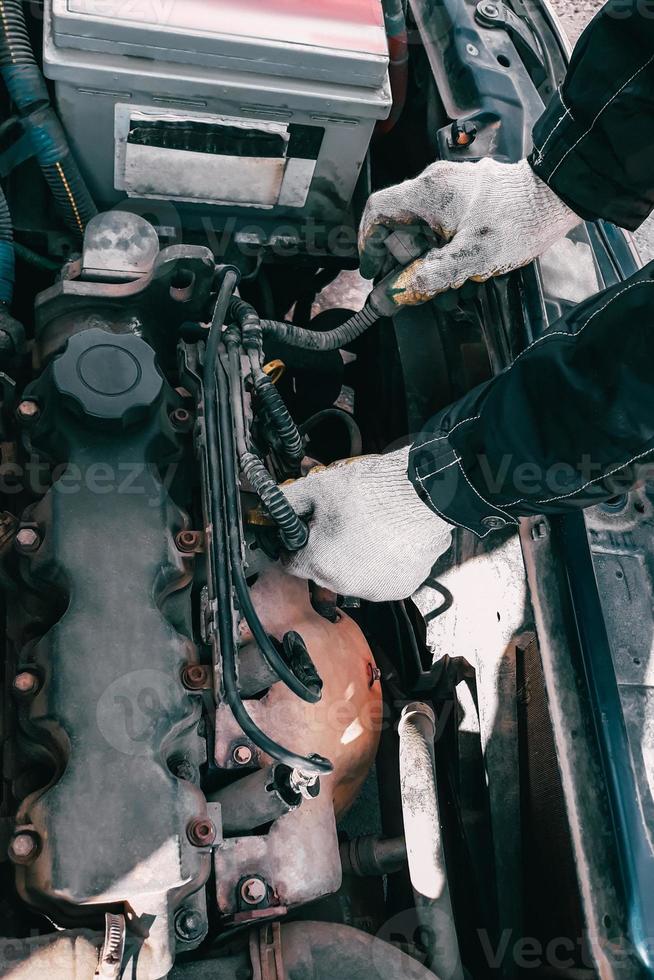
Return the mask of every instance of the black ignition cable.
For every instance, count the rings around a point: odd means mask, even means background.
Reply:
[[[308,691],[290,670],[270,641],[254,609],[241,564],[240,524],[230,402],[224,370],[218,356],[221,335],[231,298],[238,281],[238,270],[226,268],[215,308],[205,354],[204,385],[207,466],[212,529],[210,555],[212,574],[218,607],[218,632],[223,670],[223,681],[226,700],[242,730],[263,752],[291,767],[310,775],[326,775],[334,770],[330,761],[318,755],[306,757],[292,752],[277,743],[257,727],[244,706],[238,687],[236,651],[232,625],[225,611],[232,608],[231,579],[244,615],[265,658],[274,671],[305,700],[319,701],[320,691]]]

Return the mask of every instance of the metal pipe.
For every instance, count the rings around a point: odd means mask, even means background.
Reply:
[[[407,851],[406,842],[403,837],[385,839],[373,836],[364,836],[341,843],[340,848],[342,867],[344,873],[362,877],[369,877],[390,874],[401,870],[407,865]]]
[[[450,895],[439,814],[434,747],[436,720],[432,708],[427,704],[416,702],[404,707],[399,726],[401,800],[410,876],[413,888],[418,916],[425,932],[424,941],[429,951],[429,965],[438,973],[449,980],[464,980]]]
[[[212,802],[217,802],[221,804],[222,825],[224,833],[233,835],[247,832],[271,823],[283,815],[296,809],[302,804],[303,795],[294,787],[291,779],[293,772],[289,767],[282,764],[276,764],[249,774],[207,797]]]

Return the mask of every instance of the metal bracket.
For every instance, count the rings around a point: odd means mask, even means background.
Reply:
[[[525,22],[500,0],[480,0],[476,9],[475,18],[480,25],[487,28],[506,30],[537,86],[541,84],[547,79],[547,70],[542,49],[537,38]]]

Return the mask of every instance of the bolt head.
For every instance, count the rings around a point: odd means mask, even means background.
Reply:
[[[182,675],[182,682],[185,688],[191,691],[199,691],[205,689],[209,684],[209,671],[206,666],[199,664],[191,664],[183,668]]]
[[[186,554],[190,554],[195,552],[200,548],[202,537],[200,532],[191,530],[183,530],[176,535],[176,546],[179,551]]]
[[[21,671],[15,676],[13,684],[14,689],[17,693],[25,695],[35,693],[38,689],[40,681],[37,675],[30,671]]]
[[[189,840],[194,846],[201,847],[208,847],[214,844],[217,834],[216,828],[212,821],[208,818],[191,821],[187,829],[187,835]]]
[[[23,421],[34,421],[40,416],[40,407],[36,401],[29,399],[25,399],[20,402],[17,408],[17,416]]]
[[[202,937],[205,929],[205,923],[204,918],[199,910],[191,908],[181,908],[175,917],[175,932],[179,939],[186,942],[191,942],[197,940]]]
[[[29,553],[38,549],[41,543],[40,535],[36,529],[29,527],[24,527],[19,529],[16,535],[15,542],[16,548],[22,552]]]
[[[253,756],[253,751],[248,745],[242,744],[235,747],[232,754],[233,760],[238,766],[247,766],[252,762]]]
[[[252,877],[243,882],[241,886],[241,896],[244,902],[249,905],[259,905],[267,898],[267,887],[263,879],[256,877]]]
[[[36,858],[39,850],[39,840],[36,834],[25,831],[17,833],[12,839],[9,846],[9,856],[11,861],[16,864],[28,864]]]

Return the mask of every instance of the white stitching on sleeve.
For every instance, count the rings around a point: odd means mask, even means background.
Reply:
[[[554,168],[546,179],[550,182],[558,170],[569,156],[576,148],[590,133],[604,112],[608,107],[636,77],[650,65],[654,60],[653,54],[611,97],[601,108],[593,120],[590,126],[577,140],[563,156],[559,162]]]
[[[424,479],[428,479],[433,477],[439,474],[449,468],[456,465],[458,461],[458,455],[455,459],[441,467],[441,468],[437,470],[424,475]]]
[[[568,498],[582,492],[592,485],[610,477],[621,470],[626,468],[644,457],[654,453],[654,445],[648,449],[634,456],[626,462],[622,463],[607,473],[593,479],[576,489],[566,494],[535,501],[539,504],[544,504],[554,502]]]
[[[568,338],[573,340],[579,337],[594,318],[603,312],[617,299],[632,289],[641,286],[654,286],[654,281],[650,280],[643,280],[627,285],[612,297],[599,309],[593,312],[578,331],[571,333],[564,331],[554,331],[543,335],[536,340],[516,357],[509,370],[534,348],[550,338],[559,336]]]
[[[434,477],[454,465],[458,464],[460,470],[467,483],[483,504],[492,510],[497,511],[504,515],[512,525],[518,521],[499,506],[491,503],[483,497],[472,483],[465,472],[460,457],[455,453],[456,458],[450,463],[438,470],[423,476],[418,475],[421,485],[426,490],[423,481]]]
[[[654,286],[654,281],[646,280],[630,284],[621,290],[599,309],[592,314],[577,333],[557,332],[541,337],[519,355],[514,364],[534,346],[549,337],[559,335],[573,340],[580,336],[593,319],[608,308],[612,303],[631,289],[641,286]],[[548,503],[567,498],[581,492],[589,486],[609,477],[620,470],[628,466],[654,451],[654,447],[634,457],[627,462],[621,464],[612,471],[594,479],[567,494],[556,497],[535,501],[535,503]],[[525,502],[526,498],[520,498],[514,501],[502,503],[504,507],[512,507]]]
[[[473,422],[479,420],[480,416],[476,416],[467,418],[460,421],[450,430],[446,434],[431,438],[425,442],[417,444],[413,447],[415,451],[420,450],[433,443],[447,439],[461,426],[469,422]]]
[[[465,472],[460,458],[458,456],[456,462],[458,462],[461,472],[469,486],[484,504],[493,510],[499,511],[500,513],[504,515],[511,524],[516,524],[519,522],[499,506],[491,503],[482,496],[469,479]]]
[[[484,534],[479,534],[479,532],[458,521],[453,518],[448,518],[434,505],[428,490],[424,484],[423,479],[420,475],[416,476],[424,492],[430,500],[430,504],[425,506],[431,506],[441,518],[451,525],[454,521],[455,526],[461,527],[468,531],[477,537],[482,538],[486,537],[490,533],[492,529]]]
[[[606,310],[609,306],[621,296],[635,288],[643,286],[654,286],[654,280],[644,280],[627,285],[612,297],[601,307],[592,313],[577,332],[571,333],[560,331],[544,334],[518,355],[509,370],[524,356],[533,348],[552,337],[559,336],[572,340],[576,340],[596,317]],[[520,498],[514,501],[502,503],[502,507],[490,504],[482,497],[470,482],[462,466],[457,451],[451,448],[457,458],[434,472],[422,476],[417,473],[417,477],[424,491],[429,495],[423,481],[437,475],[444,470],[458,463],[466,480],[474,491],[486,505],[494,508],[503,513],[502,508],[512,507],[525,502],[526,498]],[[653,452],[653,448],[634,457],[626,463],[622,463],[612,471],[591,481],[567,494],[556,497],[535,501],[535,503],[549,503],[581,493],[591,485],[609,477],[620,470]],[[480,414],[460,421],[446,434],[434,438],[414,447],[414,451],[419,450],[432,443],[446,439],[461,426],[468,422],[473,422],[480,419]],[[469,530],[465,525],[460,525]]]
[[[571,111],[567,105],[566,106],[560,87],[557,93],[564,111],[558,120],[556,124],[552,129],[546,139],[541,148],[534,147],[534,159],[537,164],[542,163],[544,152],[549,142],[552,138],[565,118],[569,115],[572,121],[574,121]]]

